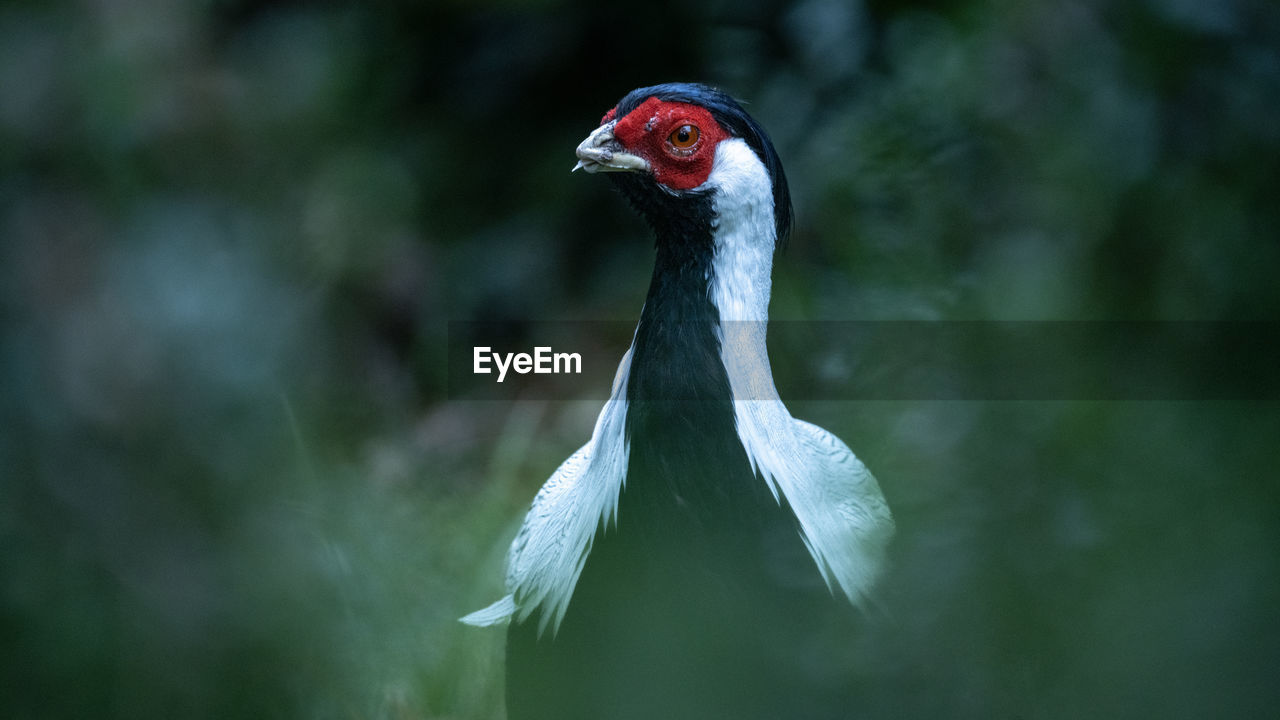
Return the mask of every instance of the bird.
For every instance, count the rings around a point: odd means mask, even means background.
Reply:
[[[506,698],[508,718],[612,719],[651,718],[844,718],[852,714],[856,691],[848,678],[850,637],[867,609],[894,530],[893,518],[876,479],[841,440],[818,426],[792,417],[775,388],[766,345],[772,263],[793,222],[792,201],[780,158],[766,132],[728,93],[700,83],[668,83],[636,89],[624,95],[577,147],[574,170],[606,175],[654,232],[654,267],[631,344],[624,354],[588,441],[558,467],[537,493],[507,555],[505,597],[461,619],[472,626],[507,625]]]

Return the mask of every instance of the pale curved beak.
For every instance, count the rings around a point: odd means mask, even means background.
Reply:
[[[641,172],[649,170],[649,164],[641,157],[624,151],[622,145],[612,134],[617,121],[613,120],[599,127],[590,134],[576,149],[578,160],[572,171],[582,169],[589,173],[606,172]]]

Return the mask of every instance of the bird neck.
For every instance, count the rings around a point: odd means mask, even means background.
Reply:
[[[719,311],[711,299],[709,289],[713,273],[715,240],[710,221],[686,223],[683,227],[669,228],[657,236],[655,264],[649,289],[636,332],[628,392],[629,402],[672,404],[673,409],[688,401],[711,402],[727,406],[731,398],[728,381],[719,351],[718,329],[720,320]],[[706,205],[705,217],[710,215],[710,200],[706,198],[698,201]]]
[[[633,201],[649,220],[656,234],[656,256],[650,287],[633,342],[625,389],[625,436],[631,452],[620,516],[629,516],[633,527],[670,528],[670,511],[677,510],[697,527],[734,518],[756,523],[760,506],[770,506],[768,485],[755,481],[756,460],[751,435],[744,435],[741,425],[745,405],[776,420],[787,417],[773,383],[765,342],[775,228],[771,184],[757,157],[742,141],[722,141],[708,186],[676,201],[654,193]]]
[[[722,323],[758,323],[761,331],[767,321],[771,284],[772,261],[777,236],[773,190],[768,175],[757,157],[741,140],[722,143],[717,155],[716,168],[712,174],[717,184],[716,192],[711,196],[713,216],[713,262],[708,292]]]
[[[770,177],[753,151],[739,139],[721,142],[709,183],[695,195],[676,200],[661,194],[635,192],[635,186],[623,185],[633,203],[647,217],[656,234],[656,259],[649,290],[636,335],[628,399],[704,400],[721,401],[775,398],[765,342],[776,232],[774,198]],[[751,387],[754,397],[735,397],[734,388]],[[750,373],[748,377],[729,379],[737,373]]]
[[[740,342],[743,328],[758,328],[760,333],[751,338],[759,346],[746,354],[765,358],[764,335],[768,290],[755,284],[769,275],[742,271],[742,258],[731,251],[737,241],[722,237],[723,224],[712,221],[675,235],[659,235],[652,280],[633,343],[627,386],[626,432],[631,450],[619,521],[631,529],[647,551],[663,543],[681,546],[691,537],[705,537],[766,522],[765,511],[778,506],[770,501],[767,485],[755,480],[752,464],[735,426],[735,395],[731,369],[742,363],[726,363],[725,342]],[[747,307],[759,321],[732,320],[725,324],[718,301],[726,304],[735,318],[746,317]],[[722,271],[738,282],[749,278],[748,286],[725,287],[716,277]]]

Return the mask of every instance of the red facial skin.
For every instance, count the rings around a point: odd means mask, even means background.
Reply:
[[[662,101],[651,97],[617,122],[613,134],[628,152],[646,160],[656,181],[675,190],[690,190],[706,182],[712,169],[717,144],[729,136],[706,109],[692,104]],[[696,129],[696,139],[689,147],[678,147],[676,136],[685,125]],[[601,124],[608,123],[617,116],[616,106],[603,117]]]

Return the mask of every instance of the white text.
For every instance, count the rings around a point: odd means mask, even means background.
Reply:
[[[525,353],[509,353],[503,354],[491,352],[491,347],[474,347],[473,373],[478,374],[492,374],[491,363],[497,370],[497,382],[502,383],[509,369],[519,374],[563,374],[568,373],[581,374],[581,356],[577,353],[553,353],[551,347],[535,347],[532,355]]]

